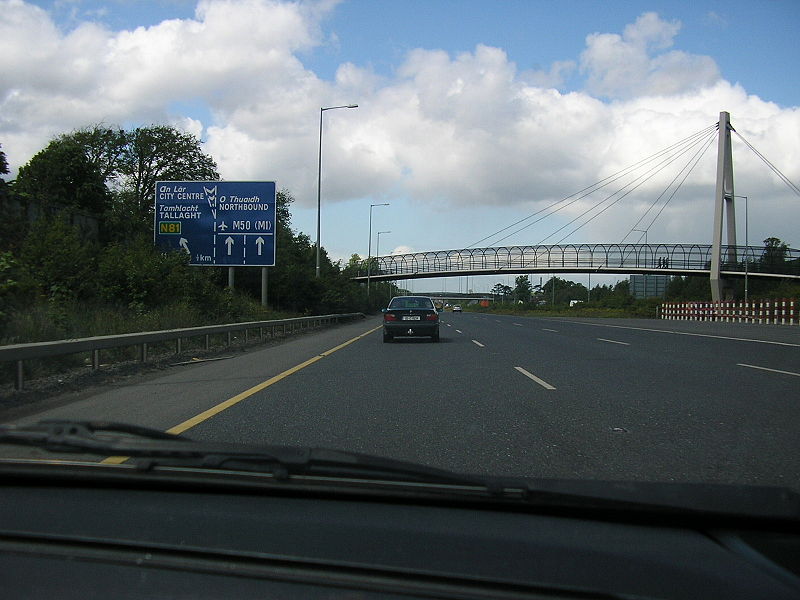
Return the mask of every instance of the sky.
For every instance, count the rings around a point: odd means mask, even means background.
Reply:
[[[322,152],[321,241],[333,259],[368,254],[370,204],[390,204],[372,208],[372,255],[381,231],[379,254],[497,245],[639,241],[647,230],[647,242],[711,243],[717,146],[703,130],[713,127],[722,111],[729,111],[734,129],[797,186],[800,182],[800,4],[797,0],[660,2],[614,1],[327,0],[296,2],[269,0],[44,1],[0,0],[0,142],[13,174],[55,136],[97,123],[125,127],[167,123],[197,136],[225,180],[269,180],[294,195],[293,226],[315,240],[320,108],[358,103],[358,109],[325,111]],[[735,135],[733,141],[736,194],[748,197],[747,236],[752,245],[772,235],[800,248],[800,199]],[[615,183],[524,229],[506,227],[686,138],[699,142],[624,197],[612,197],[585,217],[580,216],[621,187]],[[467,282],[454,279],[415,282],[415,290],[467,291]],[[736,199],[739,243],[746,237],[742,199]],[[468,287],[486,291],[499,278],[471,279]]]

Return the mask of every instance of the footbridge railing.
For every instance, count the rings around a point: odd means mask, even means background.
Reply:
[[[518,273],[587,273],[655,273],[675,275],[706,274],[710,272],[712,246],[701,244],[568,244],[562,245],[513,246],[431,251],[374,257],[361,263],[355,280],[393,280],[449,276]],[[722,246],[723,275],[730,276],[779,277],[800,278],[800,249],[772,249],[754,246]]]

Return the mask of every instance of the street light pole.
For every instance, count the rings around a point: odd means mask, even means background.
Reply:
[[[316,258],[316,263],[315,274],[316,278],[320,278],[320,233],[321,211],[321,171],[322,149],[323,127],[323,115],[324,111],[345,108],[349,109],[358,107],[357,104],[346,105],[320,108],[319,141],[318,176],[317,221]]]
[[[734,196],[734,198],[743,198],[745,201],[745,268],[744,291],[745,310],[747,310],[748,294],[748,284],[749,264],[748,251],[749,253],[748,226],[748,196]]]
[[[645,246],[648,246],[647,239],[647,230],[633,229],[630,231],[636,231],[644,234]],[[644,281],[644,297],[647,298],[647,275],[646,271],[643,275]],[[637,266],[638,264],[638,256],[637,258]]]
[[[747,249],[745,256],[745,287],[744,292],[745,300],[745,304],[747,307],[748,297],[748,280],[749,264],[749,260],[747,256],[747,251],[749,250],[748,229],[748,199],[745,195],[745,223],[746,227],[745,238],[745,244]]]
[[[391,231],[379,231],[377,233],[376,252],[376,256],[379,256],[379,252],[380,236],[383,233],[391,233]]]
[[[372,211],[373,207],[378,206],[389,206],[389,203],[380,203],[378,204],[370,204],[369,219],[369,230],[368,253],[368,262],[367,285],[367,300],[369,300],[370,292],[370,285],[371,263],[371,237],[372,215]]]
[[[590,302],[591,282],[591,271],[589,271],[588,274],[588,279],[587,298],[587,303]]]

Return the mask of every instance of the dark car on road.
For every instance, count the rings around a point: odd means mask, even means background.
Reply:
[[[390,342],[394,337],[403,336],[429,336],[435,342],[439,342],[439,314],[431,298],[416,296],[399,296],[392,298],[387,308],[383,310],[383,342]]]

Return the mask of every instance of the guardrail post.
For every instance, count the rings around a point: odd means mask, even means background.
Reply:
[[[177,338],[176,341],[176,354],[180,354],[182,349],[181,338]]]
[[[227,334],[227,346],[230,346],[232,343],[232,335],[230,331],[228,331]]]
[[[23,390],[24,380],[24,374],[23,361],[19,359],[16,363],[15,389],[19,391]]]
[[[143,342],[140,347],[140,361],[142,362],[146,362],[147,360],[147,356],[148,352],[147,343]]]
[[[210,334],[205,334],[205,349],[206,351],[210,350]]]
[[[99,357],[100,353],[99,349],[96,349],[92,351],[92,370],[98,370],[100,362]]]

